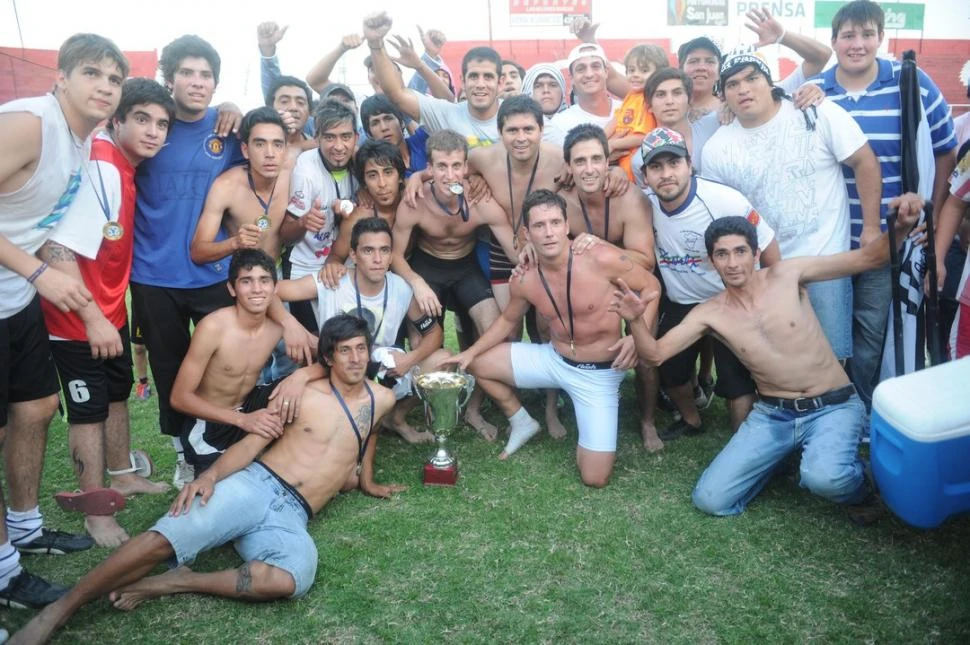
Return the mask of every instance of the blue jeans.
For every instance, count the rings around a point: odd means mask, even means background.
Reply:
[[[816,411],[798,412],[775,408],[759,400],[737,432],[702,474],[693,492],[693,502],[700,511],[714,515],[738,515],[768,482],[776,466],[796,448],[801,447],[800,485],[823,498],[839,503],[859,502],[865,495],[863,466],[858,456],[858,448],[866,410],[856,394],[849,399],[841,404],[830,404]]]
[[[892,296],[890,268],[887,266],[857,275],[853,278],[853,353],[846,365],[846,370],[867,410],[871,408],[873,392],[878,380]]]

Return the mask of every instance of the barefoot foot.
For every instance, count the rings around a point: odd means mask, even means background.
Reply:
[[[390,419],[383,423],[382,427],[388,430],[396,433],[409,444],[430,443],[434,441],[434,437],[429,431],[419,432],[403,420]]]
[[[482,435],[486,440],[490,442],[495,440],[498,434],[497,427],[485,420],[478,411],[475,412],[467,411],[464,417],[464,421]]]
[[[559,440],[565,438],[567,431],[565,427],[559,419],[555,410],[551,414],[547,411],[545,420],[549,435],[553,438]]]
[[[131,611],[147,600],[177,592],[178,582],[193,573],[189,568],[183,566],[162,574],[145,578],[115,591],[110,593],[108,597],[115,608],[124,611]]]
[[[651,423],[642,422],[641,427],[641,431],[644,447],[651,453],[658,452],[664,448],[664,443],[659,437],[655,425]]]
[[[125,530],[118,524],[114,517],[109,515],[103,516],[87,515],[84,522],[85,528],[88,533],[95,541],[97,545],[110,548],[116,548],[128,540],[129,537]]]
[[[162,482],[154,482],[133,473],[127,473],[125,474],[112,476],[110,479],[110,487],[119,492],[126,497],[128,497],[138,494],[148,494],[152,495],[165,493],[170,490],[170,486],[166,483]]]

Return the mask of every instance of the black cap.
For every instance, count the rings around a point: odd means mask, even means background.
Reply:
[[[702,36],[693,39],[681,45],[678,51],[678,66],[682,69],[685,61],[689,53],[697,49],[705,49],[711,51],[717,56],[719,66],[722,56],[719,47],[715,44],[713,40],[706,36]]]

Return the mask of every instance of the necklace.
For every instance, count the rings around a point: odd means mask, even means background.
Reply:
[[[511,158],[508,152],[506,156],[507,166],[507,173],[510,209],[510,215],[512,219],[513,229],[513,245],[517,249],[518,234],[518,230],[523,220],[522,214],[517,214],[514,205],[514,198],[512,186],[512,177]],[[531,193],[536,174],[539,163],[539,151],[537,151],[536,157],[531,172],[530,178],[525,192],[524,199]]]
[[[458,207],[455,212],[451,212],[445,203],[440,200],[437,195],[434,182],[431,182],[431,192],[434,199],[442,211],[443,211],[450,216],[460,215],[464,222],[469,222],[469,209],[463,194],[458,194],[456,193],[458,201]]]
[[[385,276],[383,290],[383,301],[380,320],[377,325],[372,335],[372,339],[376,344],[378,335],[383,323],[388,302],[388,292],[389,292],[386,275]],[[366,320],[363,315],[363,310],[362,301],[357,279],[359,267],[354,269],[354,286],[356,298],[357,310],[357,317],[363,320]]]
[[[357,474],[359,474],[361,469],[361,464],[367,444],[370,438],[373,427],[375,408],[375,397],[368,383],[365,379],[363,382],[370,399],[370,417],[367,438],[366,442],[362,437],[359,427],[337,387],[331,381],[331,388],[335,397],[341,405],[346,416],[357,439],[358,443]]]
[[[610,198],[606,198],[604,212],[604,231],[602,239],[609,242],[608,236],[610,217]],[[585,204],[581,197],[577,193],[577,198],[580,204],[583,217],[586,225],[587,233],[593,236],[592,228],[592,224]]]
[[[247,167],[247,175],[249,186],[253,194],[256,198],[263,210],[263,215],[258,218],[255,223],[262,230],[267,230],[271,225],[271,221],[268,214],[275,193],[278,177],[273,183],[268,200],[264,201],[257,191],[253,177],[251,167]]]
[[[569,320],[569,326],[568,330],[570,341],[570,348],[574,358],[576,355],[574,332],[574,326],[573,311],[571,301],[571,274],[573,258],[573,252],[570,246],[568,254],[566,281],[566,299],[567,313]],[[537,264],[537,269],[538,275],[557,316],[563,328],[566,329],[566,325],[550,288],[541,268],[541,264]]]

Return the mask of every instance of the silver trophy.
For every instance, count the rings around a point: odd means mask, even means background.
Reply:
[[[462,411],[474,388],[474,378],[469,374],[457,372],[437,371],[422,373],[416,366],[412,371],[413,392],[424,402],[425,415],[427,428],[435,437],[437,446],[434,454],[424,466],[424,484],[454,485],[458,476],[457,462],[446,446],[446,441],[462,423]]]

